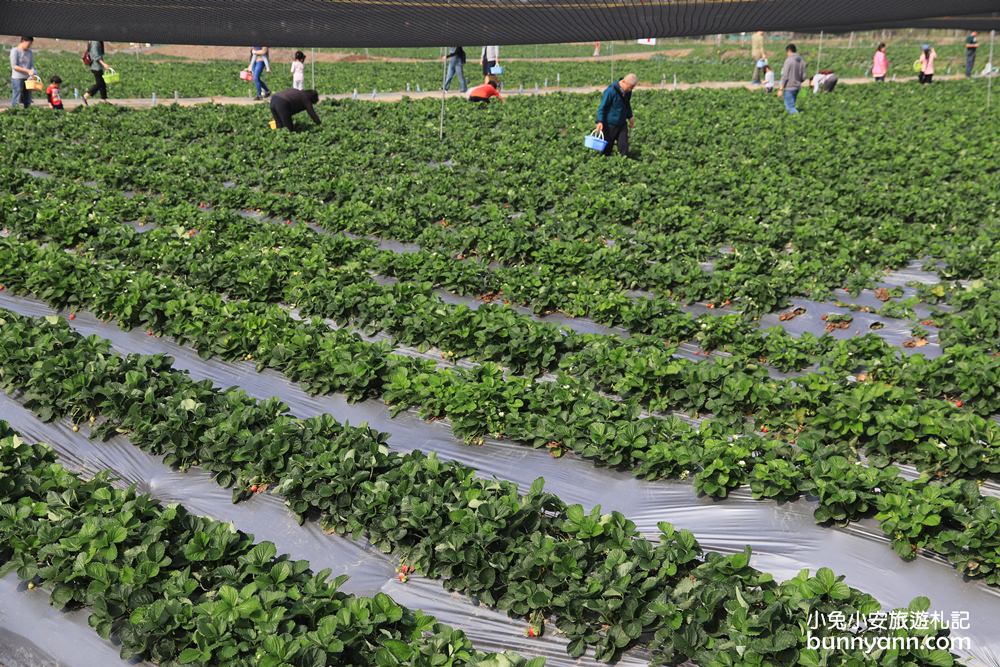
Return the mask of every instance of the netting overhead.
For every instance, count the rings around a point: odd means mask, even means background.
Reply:
[[[714,34],[761,29],[815,31],[833,26],[906,25],[941,16],[942,5],[938,0],[547,0],[284,0],[173,0],[168,3],[146,0],[0,0],[0,24],[5,32],[64,38],[189,44],[356,47],[369,46],[439,46],[449,44],[481,44],[540,43]],[[995,12],[999,0],[954,0],[948,3],[951,25],[962,26],[962,16]]]
[[[885,28],[913,28],[975,30],[984,31],[1000,29],[1000,12],[986,14],[951,16],[940,16],[931,18],[889,21],[858,25],[850,25],[840,30],[855,30]],[[836,31],[839,26],[829,26],[829,31]]]

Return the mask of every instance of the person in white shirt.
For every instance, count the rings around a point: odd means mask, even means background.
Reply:
[[[834,89],[838,81],[836,74],[830,70],[822,70],[817,74],[813,76],[813,90],[814,94],[818,94],[820,92],[832,92]]]
[[[773,92],[775,84],[775,77],[774,72],[769,65],[765,65],[763,69],[764,71],[764,79],[763,83],[766,94]]]
[[[499,46],[484,46],[482,50],[481,58],[483,73],[484,76],[492,75],[491,68],[499,64]]]
[[[292,87],[297,90],[304,90],[304,64],[306,56],[302,51],[296,51],[291,65],[292,83]]]

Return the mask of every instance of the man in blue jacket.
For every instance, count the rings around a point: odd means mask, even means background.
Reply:
[[[629,73],[619,81],[609,85],[604,92],[599,105],[596,118],[597,122],[596,130],[602,133],[607,143],[604,151],[604,155],[611,155],[613,146],[617,142],[619,151],[622,156],[628,156],[628,130],[634,127],[634,120],[630,101],[632,91],[637,84],[637,76],[633,73]]]

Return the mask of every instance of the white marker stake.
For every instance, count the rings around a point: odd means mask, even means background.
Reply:
[[[988,94],[987,99],[987,108],[989,109],[991,105],[992,81],[995,76],[993,64],[994,48],[995,35],[996,31],[991,29],[990,53],[989,60]]]

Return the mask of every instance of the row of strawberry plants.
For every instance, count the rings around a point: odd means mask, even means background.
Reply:
[[[745,313],[742,337],[753,337],[755,317],[787,302],[787,296],[800,295],[819,301],[829,300],[839,288],[855,295],[882,277],[887,269],[906,265],[911,257],[901,250],[883,265],[868,267],[864,272],[827,274],[829,263],[820,257],[802,261],[792,270],[783,244],[776,250],[755,247],[722,254],[715,252],[689,257],[657,249],[656,244],[629,239],[635,258],[608,255],[607,241],[596,229],[584,232],[594,237],[576,241],[560,238],[561,225],[548,234],[556,239],[548,249],[497,267],[495,255],[480,257],[467,245],[434,241],[443,223],[429,225],[417,239],[421,249],[393,258],[382,252],[372,260],[373,271],[406,279],[406,271],[429,263],[432,269],[421,274],[438,286],[464,294],[489,294],[527,306],[540,314],[562,312],[573,316],[591,318],[600,323],[676,340],[698,332],[699,322],[675,306],[679,302],[705,301],[715,307],[733,304]],[[996,277],[987,277],[977,289],[962,289],[962,312],[937,311],[933,317],[944,345],[963,344],[997,352],[997,322],[1000,307],[989,299],[996,286]],[[199,196],[225,208],[259,207],[282,218],[323,221],[335,208],[317,207],[307,200],[285,198],[245,189],[221,189],[214,194],[209,186]],[[801,343],[802,353],[786,355],[760,344],[761,353],[771,352],[774,361],[790,369],[803,366],[816,345]],[[326,223],[331,230],[375,234],[390,238],[399,237],[386,228],[355,227]],[[655,276],[644,282],[628,275],[632,264]],[[626,290],[639,287],[656,292],[648,297],[630,296]],[[870,242],[882,248],[885,244],[876,227],[870,229]],[[572,257],[600,262],[603,268],[588,270]],[[494,224],[499,235],[510,234],[510,220]],[[763,290],[769,295],[761,299],[741,293]],[[482,223],[470,223],[469,234],[480,234]],[[659,242],[670,247],[676,240],[664,236]],[[713,264],[709,273],[701,266],[708,258]],[[763,278],[775,267],[782,267],[776,275]],[[652,255],[661,259],[653,264],[648,260]],[[870,247],[857,252],[871,255]],[[626,243],[616,239],[614,249]],[[442,264],[442,258],[457,258]],[[719,239],[729,238],[720,230]]]
[[[954,406],[927,400],[900,389],[889,391],[882,383],[872,388],[845,388],[845,383],[814,375],[790,381],[765,381],[767,373],[761,368],[736,362],[707,365],[668,359],[669,352],[653,348],[653,354],[639,362],[651,361],[648,367],[657,381],[645,384],[646,395],[627,383],[635,373],[612,380],[587,369],[615,367],[598,356],[596,365],[586,367],[578,374],[623,394],[655,399],[656,406],[715,410],[718,423],[741,423],[745,413],[754,411],[765,427],[799,434],[818,448],[844,441],[864,446],[870,455],[879,456],[886,463],[896,460],[911,462],[940,475],[978,476],[1000,472],[995,452],[995,424],[980,417],[959,413]],[[308,275],[291,290],[309,311],[309,298],[303,298],[303,290],[325,300],[324,295],[344,288],[342,284]],[[235,276],[245,277],[254,270],[245,268],[245,258],[260,253],[240,251],[231,257],[230,272],[220,279],[209,276],[208,283],[225,285]],[[177,258],[177,254],[153,245],[151,256]],[[239,294],[259,289],[261,282],[247,279]],[[181,267],[205,267],[212,262],[181,261]],[[431,318],[443,316],[443,306],[429,314]],[[143,241],[155,238],[155,231],[140,236]],[[265,266],[267,277],[274,278],[273,266]],[[626,359],[626,347],[622,347],[618,359]],[[137,235],[122,229],[127,239]],[[632,464],[630,457],[621,458],[626,465]],[[587,348],[592,355],[597,343]],[[548,442],[562,442],[554,436]]]
[[[891,496],[929,497],[928,507],[938,508],[939,489],[950,488],[956,494],[954,516],[963,518],[965,538],[989,543],[989,516],[970,520],[995,500],[978,496],[975,484],[906,482],[894,467],[880,469],[861,466],[851,445],[825,436],[822,427],[798,434],[795,446],[785,441],[795,433],[765,435],[741,432],[708,421],[697,431],[677,419],[638,418],[635,406],[604,400],[572,378],[562,377],[553,383],[536,383],[520,378],[507,378],[490,363],[473,369],[437,370],[432,363],[388,354],[387,347],[365,343],[344,331],[331,331],[319,322],[299,323],[278,307],[229,300],[171,283],[169,279],[70,256],[63,252],[7,239],[1,244],[10,263],[0,267],[0,275],[16,289],[34,293],[60,306],[88,307],[103,316],[115,318],[127,326],[147,325],[182,341],[189,340],[204,354],[218,354],[227,358],[256,358],[258,366],[275,368],[315,392],[340,391],[353,398],[379,396],[397,410],[416,406],[424,417],[448,417],[457,436],[468,438],[492,433],[531,445],[571,450],[600,463],[623,467],[643,477],[657,478],[693,475],[696,490],[723,498],[732,489],[748,482],[756,497],[793,498],[804,492],[820,497],[817,521],[848,521],[873,514]],[[967,551],[950,544],[950,524],[916,522],[887,508],[881,522],[901,556],[912,559],[920,548],[934,549],[963,569],[968,567]],[[975,466],[994,466],[995,451],[970,442],[959,449],[930,446],[925,455]],[[988,555],[977,553],[975,564],[967,573],[994,582],[996,575]]]
[[[474,222],[462,227],[466,236],[493,235],[477,244],[445,237],[456,224],[431,224],[416,237],[401,238],[418,242],[424,254],[453,257],[473,266],[504,260],[505,264],[489,268],[497,295],[529,306],[539,313],[557,312],[590,317],[609,326],[623,326],[633,331],[671,337],[675,331],[663,328],[660,319],[670,315],[684,320],[671,306],[676,302],[706,301],[714,306],[731,303],[752,318],[787,302],[787,296],[800,295],[819,301],[829,300],[837,288],[855,295],[881,278],[887,269],[905,266],[911,257],[908,246],[894,254],[890,261],[848,274],[841,269],[832,274],[829,261],[817,257],[792,263],[782,241],[777,248],[755,247],[718,254],[719,244],[733,241],[722,224],[712,250],[686,255],[659,249],[659,245],[673,248],[677,240],[661,234],[656,243],[632,236],[626,241],[615,239],[609,249],[608,230],[585,230],[589,238],[565,240],[565,225],[556,223],[547,232],[537,229],[545,226],[526,219],[531,234],[551,238],[543,248],[529,254],[505,257],[492,250],[511,235],[511,220],[486,224]],[[996,352],[998,336],[995,325],[1000,307],[984,303],[979,290],[965,290],[968,310],[962,313],[938,312],[934,317],[944,344],[967,344]],[[218,194],[221,205],[254,206],[282,217],[324,221],[338,209],[316,207],[307,200],[276,197],[253,191],[227,190]],[[375,234],[390,238],[400,237],[388,224],[384,227],[345,227],[348,231]],[[656,292],[648,304],[639,303],[622,291],[638,287]],[[879,236],[878,221],[873,221],[866,242],[884,249],[887,240]],[[325,223],[332,230],[346,229],[335,221]],[[981,294],[993,294],[996,278],[985,279],[993,286]],[[873,248],[865,247],[856,252],[871,256]],[[630,256],[622,256],[620,248],[630,246]],[[713,264],[709,272],[702,267],[707,260]],[[648,257],[657,257],[661,260],[651,264]],[[767,273],[780,267],[775,276]],[[202,197],[211,197],[210,188]],[[483,283],[478,275],[475,285]]]
[[[854,363],[849,372],[866,365],[866,357],[876,360],[883,369],[892,347],[871,338],[852,343],[836,343],[832,337],[804,336],[796,340],[778,327],[762,333],[753,321],[733,316],[696,318],[682,312],[668,299],[637,300],[621,295],[600,305],[603,313],[595,318],[605,323],[625,325],[637,333],[646,333],[675,342],[693,336],[706,350],[717,347],[774,365],[783,370],[799,369],[827,356]],[[497,281],[498,274],[472,268],[466,263],[452,262],[432,253],[399,254],[378,251],[363,242],[349,242],[341,236],[333,238],[291,232],[275,241],[285,248],[298,245],[305,251],[321,246],[333,259],[345,257],[345,252],[367,269],[397,277],[405,281],[425,281],[464,293],[489,294],[502,292],[504,296],[541,283],[540,276],[527,273]],[[510,311],[475,315],[459,312],[455,329],[466,333],[466,340],[455,341],[453,335],[443,344],[432,339],[428,343],[462,357],[462,349],[482,350],[475,324],[468,326],[468,319],[485,319],[482,329],[496,334],[515,323],[530,343],[511,353],[502,346],[490,345],[494,360],[502,361],[517,370],[522,363],[527,370],[545,370],[542,360],[554,367],[560,352],[552,348],[569,342],[552,329],[543,328],[515,317]],[[366,312],[361,324],[385,323],[362,302],[366,293],[375,299],[380,295],[397,308],[418,299],[430,310],[440,313],[441,305],[425,287],[415,294],[411,288],[404,299],[392,297],[390,289],[375,284],[366,276],[354,276],[366,284],[345,300],[331,295],[323,311],[343,317],[357,317],[359,309]],[[110,213],[145,219],[153,216],[166,226],[197,224],[181,204],[171,207],[156,205],[136,206],[136,202],[107,196],[99,204]],[[996,410],[986,403],[979,388],[994,386],[992,382],[968,382],[964,399],[985,415]],[[88,188],[58,188],[59,198],[91,200]],[[67,203],[61,200],[56,214],[59,226],[64,226]],[[579,286],[581,293],[593,293],[590,282],[568,281]],[[34,216],[51,225],[52,215],[45,212]],[[413,318],[401,317],[408,322],[405,333],[412,335]],[[518,352],[535,351],[522,361]],[[955,316],[948,321],[965,322],[965,317]],[[29,192],[44,191],[36,183]],[[18,187],[27,187],[23,173]],[[24,212],[25,204],[12,200]],[[79,216],[79,221],[88,221],[91,216]],[[226,226],[236,225],[231,217]],[[281,256],[267,257],[277,262]],[[558,302],[568,296],[560,293]],[[212,226],[219,230],[219,219]]]
[[[571,638],[570,652],[577,656],[590,644],[599,659],[609,660],[634,643],[648,643],[656,663],[690,659],[705,664],[727,664],[750,653],[771,664],[902,664],[908,659],[953,661],[947,653],[916,651],[908,656],[807,650],[803,618],[814,611],[854,613],[878,609],[878,603],[825,570],[810,578],[806,571],[782,585],[749,566],[750,548],[729,557],[703,552],[692,535],[661,522],[658,544],[648,542],[625,516],[565,505],[536,482],[527,495],[520,495],[515,484],[480,479],[471,468],[414,452],[402,456],[387,448],[384,436],[366,428],[344,427],[326,415],[301,421],[290,417],[277,401],[257,403],[238,390],[221,391],[171,370],[167,357],[115,356],[105,340],[80,337],[56,317],[52,323],[5,313],[0,336],[4,388],[23,388],[30,409],[95,422],[95,436],[125,432],[133,443],[182,468],[197,464],[213,472],[222,484],[234,486],[234,500],[249,495],[249,487],[272,484],[298,516],[318,515],[324,527],[339,533],[365,537],[378,547],[395,551],[416,570],[518,616],[527,616],[537,629],[546,616],[555,614],[557,627]]]
[[[449,356],[501,362],[516,372],[562,370],[585,376],[607,391],[636,397],[652,410],[709,410],[719,417],[743,418],[743,413],[760,413],[761,419],[796,416],[800,424],[807,418],[799,409],[828,403],[813,391],[804,405],[802,381],[771,381],[758,361],[751,336],[743,336],[744,343],[727,345],[740,359],[704,364],[670,358],[674,348],[658,339],[641,336],[626,341],[614,336],[583,336],[526,318],[505,307],[486,305],[476,310],[444,303],[422,286],[409,283],[381,286],[353,262],[339,269],[346,256],[341,241],[219,215],[193,229],[206,233],[194,239],[167,229],[100,239],[90,246],[98,257],[125,257],[131,264],[157,271],[164,269],[196,286],[214,286],[236,297],[295,303],[305,313],[332,318],[340,324],[389,333],[404,344],[436,347]],[[900,357],[891,346],[874,336],[861,340],[837,343],[829,336],[822,342],[827,351],[817,361],[837,373],[853,373],[864,367],[865,377],[903,385],[910,392],[894,391],[894,404],[906,394],[913,402],[925,397],[949,398],[985,416],[1000,410],[1000,358],[957,346],[938,359]],[[712,344],[727,330],[727,320],[706,316],[692,323],[706,325],[699,333],[700,340]],[[788,339],[770,331],[766,337],[754,332],[757,340],[765,340],[775,349]],[[259,256],[261,261],[248,267],[244,259]]]
[[[264,137],[232,136],[234,120],[221,110],[209,121],[198,118],[189,124],[183,111],[137,118],[124,113],[96,119],[120,131],[127,146],[141,138],[133,157],[117,154],[82,165],[68,161],[55,167],[106,177],[108,184],[124,183],[153,186],[192,197],[212,195],[224,178],[265,190],[254,195],[265,210],[335,223],[346,216],[348,224],[376,224],[412,239],[436,227],[433,222],[445,218],[451,230],[490,226],[498,248],[523,244],[501,238],[505,228],[516,224],[504,219],[504,204],[529,213],[569,201],[567,210],[547,238],[563,234],[567,227],[593,218],[591,239],[602,238],[601,230],[616,219],[657,227],[657,211],[672,211],[658,225],[669,232],[660,244],[643,244],[650,256],[674,258],[675,262],[659,262],[658,271],[674,271],[668,264],[687,265],[676,257],[692,247],[691,259],[705,260],[715,253],[713,247],[733,239],[740,248],[741,267],[730,282],[749,287],[799,272],[807,289],[811,277],[837,268],[827,287],[845,285],[855,266],[881,269],[920,255],[951,236],[973,236],[981,219],[967,214],[986,186],[971,184],[964,193],[970,202],[951,203],[953,216],[962,218],[945,226],[907,224],[905,217],[911,209],[930,209],[927,218],[938,209],[913,193],[876,190],[836,202],[847,209],[839,213],[825,200],[819,212],[831,218],[816,226],[780,219],[789,209],[780,197],[759,198],[765,204],[747,210],[734,221],[716,198],[682,197],[688,189],[705,196],[695,174],[679,174],[665,184],[652,180],[639,166],[627,170],[640,181],[623,184],[622,192],[598,193],[588,180],[552,183],[542,170],[525,169],[523,152],[501,151],[497,157],[505,174],[502,184],[465,178],[466,169],[423,167],[420,162],[427,153],[405,136],[387,136],[375,146],[346,141],[334,149],[341,160],[301,153],[295,144],[282,145],[295,153],[295,161],[275,170],[263,170],[254,162],[229,164],[226,158],[234,146],[258,149],[268,144]],[[348,122],[374,127],[395,121],[395,109],[373,114],[354,108]],[[614,279],[645,259],[640,252],[629,259],[614,255],[604,264],[606,278]],[[747,187],[776,187],[784,172],[768,162]],[[51,120],[52,131],[75,141],[96,130],[86,124],[64,125]],[[556,242],[544,263],[566,256],[585,258],[599,253],[596,245],[572,251]],[[162,134],[166,123],[178,141],[188,141],[198,152],[198,160]],[[745,173],[719,175],[728,193]],[[842,169],[841,155],[832,155],[822,169]],[[358,166],[358,174],[346,174],[337,165]],[[961,275],[972,275],[976,264],[967,261]],[[565,148],[559,145],[558,166],[566,164]],[[877,168],[862,164],[863,173],[879,174]],[[831,236],[845,233],[844,243],[832,243]],[[378,169],[379,179],[365,178],[370,169]],[[448,207],[449,196],[462,202],[454,209]],[[551,113],[550,104],[540,102],[538,110]],[[529,179],[509,185],[506,176]],[[490,196],[499,194],[517,200],[512,203]],[[737,211],[745,193],[736,191]],[[288,172],[311,176],[291,180]],[[845,249],[831,258],[833,245]],[[286,194],[297,191],[306,194],[295,198]],[[719,293],[718,301],[735,296]],[[171,159],[178,150],[185,159]],[[783,252],[791,239],[791,254]],[[497,215],[482,213],[497,208]],[[316,199],[322,191],[331,196]],[[178,124],[185,126],[177,138]],[[574,187],[585,192],[574,196]]]
[[[19,228],[42,236],[61,235],[63,242],[96,236],[88,247],[102,257],[125,257],[140,266],[181,276],[191,285],[216,287],[234,296],[297,302],[304,311],[356,323],[361,313],[363,324],[389,330],[408,344],[435,345],[451,355],[499,360],[520,371],[525,349],[536,348],[536,354],[606,390],[637,399],[652,409],[710,410],[719,421],[740,422],[749,412],[770,429],[811,427],[819,413],[819,426],[834,424],[834,428],[818,431],[825,442],[843,437],[865,443],[870,454],[905,457],[917,442],[915,461],[930,462],[939,474],[966,471],[996,472],[987,460],[980,466],[981,449],[954,446],[960,443],[993,440],[990,422],[962,416],[954,409],[921,397],[949,396],[960,406],[964,400],[982,415],[997,409],[996,378],[1000,371],[1000,360],[958,348],[929,363],[920,356],[903,361],[889,352],[871,362],[862,378],[902,384],[907,388],[868,390],[814,376],[792,381],[771,380],[756,361],[722,359],[709,364],[671,358],[672,349],[657,340],[581,337],[523,319],[509,311],[448,306],[406,286],[384,288],[356,270],[336,270],[329,267],[342,260],[353,242],[340,243],[319,236],[322,243],[310,246],[311,236],[216,213],[197,238],[165,228],[137,235],[125,230],[114,236],[99,231],[117,226],[90,218],[80,226],[51,225],[39,216]],[[861,361],[842,349],[856,344],[838,344],[849,367],[832,366],[835,373],[854,372]],[[355,277],[369,289],[338,279],[345,275]],[[260,261],[247,267],[246,257],[262,257]],[[937,442],[948,442],[947,450],[937,449]],[[349,313],[343,312],[346,302],[354,305]]]
[[[801,406],[802,383],[770,382],[754,357],[761,350],[730,344],[742,361],[698,365],[669,358],[673,348],[656,339],[638,337],[624,342],[612,336],[582,336],[528,319],[502,307],[486,306],[477,310],[446,304],[419,285],[381,286],[353,263],[339,270],[337,264],[350,260],[365,244],[340,237],[317,236],[302,230],[285,230],[218,212],[196,218],[199,224],[186,235],[169,228],[174,221],[191,222],[184,208],[154,209],[165,226],[141,235],[101,233],[101,218],[90,215],[68,226],[61,215],[55,224],[44,208],[25,211],[23,206],[8,217],[13,228],[33,236],[54,237],[63,244],[88,240],[87,247],[99,256],[122,257],[145,268],[168,272],[198,286],[213,286],[237,297],[296,303],[305,311],[371,330],[387,331],[406,344],[435,346],[449,356],[502,362],[516,372],[563,369],[587,377],[603,389],[640,399],[651,409],[711,410],[719,417],[742,418],[742,413],[763,411],[761,419],[794,415]],[[826,336],[827,353],[817,360],[839,374],[866,369],[864,376],[901,385],[923,396],[950,398],[985,416],[998,410],[1000,359],[958,347],[930,363],[921,357],[898,359],[891,347],[876,338],[836,343]],[[721,336],[728,321],[705,316],[701,340],[711,343]],[[775,348],[783,339],[769,331],[764,339]],[[825,405],[824,396],[809,396],[811,404]],[[247,267],[245,257],[262,257],[257,263]],[[189,236],[195,231],[208,231],[195,239]],[[784,415],[772,414],[780,406]]]
[[[87,608],[90,624],[105,640],[113,636],[124,660],[148,660],[165,667],[184,665],[287,667],[307,664],[402,665],[439,665],[444,655],[452,665],[489,665],[495,667],[539,667],[544,660],[529,661],[511,654],[485,654],[475,649],[463,633],[437,623],[432,617],[406,609],[381,592],[370,598],[348,595],[338,590],[347,576],[331,579],[329,569],[313,574],[307,562],[279,555],[271,542],[255,543],[252,536],[233,529],[232,525],[190,514],[181,505],[162,506],[148,496],[114,486],[106,473],[86,481],[62,467],[48,446],[25,443],[0,420],[0,560],[32,588],[50,587],[52,604],[61,608]]]

